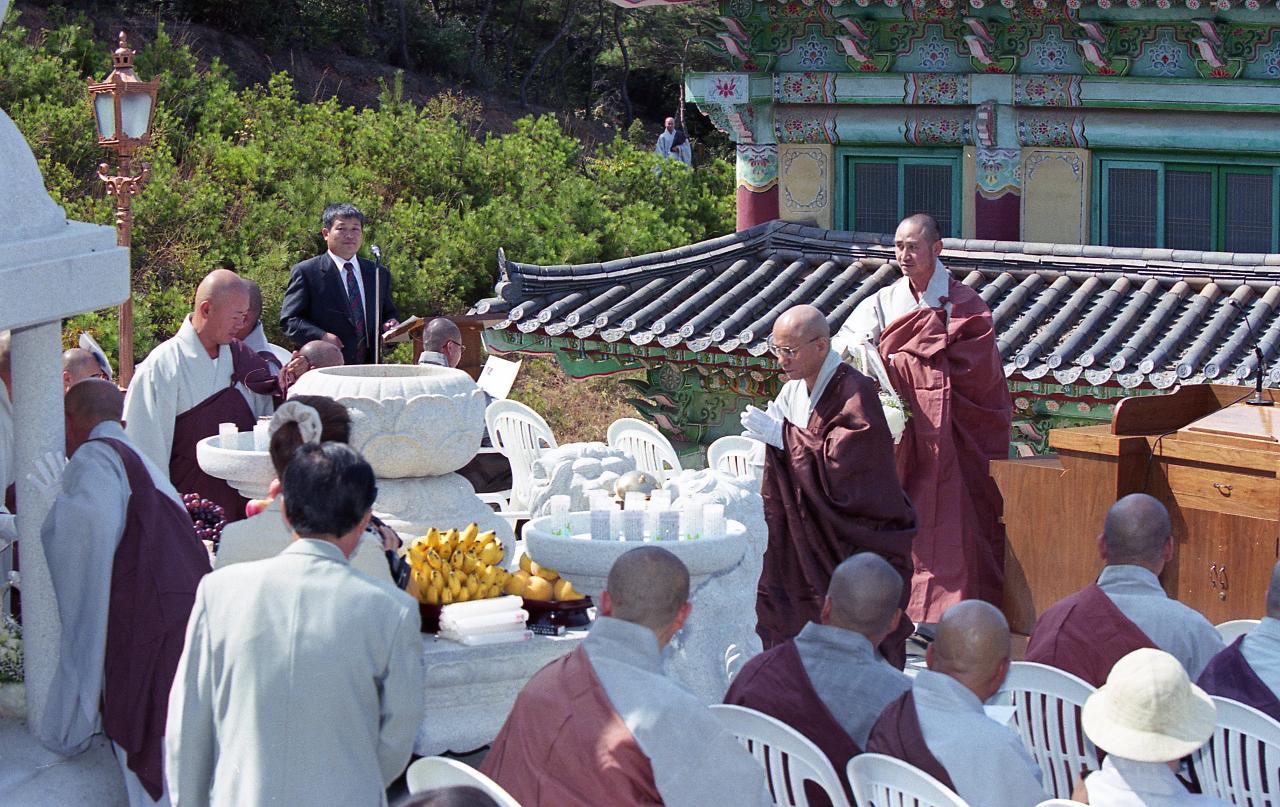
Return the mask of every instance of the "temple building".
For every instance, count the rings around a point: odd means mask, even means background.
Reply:
[[[699,445],[737,429],[736,413],[749,401],[777,392],[777,375],[763,342],[776,315],[793,303],[815,302],[837,329],[856,303],[893,279],[891,234],[901,216],[922,210],[935,216],[948,239],[943,259],[955,276],[979,290],[993,311],[1016,407],[1013,445],[1020,453],[1044,451],[1048,427],[1106,420],[1120,397],[1206,380],[1244,384],[1258,369],[1250,348],[1260,341],[1268,384],[1280,381],[1280,20],[1280,7],[1255,0],[1030,0],[723,1],[718,9],[722,30],[705,42],[725,58],[726,71],[687,75],[685,95],[737,144],[737,234],[676,250],[591,266],[538,268],[500,258],[497,292],[474,309],[494,325],[484,336],[492,351],[553,354],[575,378],[638,368],[637,406],[677,441]]]

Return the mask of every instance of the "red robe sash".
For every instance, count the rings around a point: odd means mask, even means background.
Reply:
[[[1280,700],[1267,684],[1260,679],[1241,652],[1241,643],[1245,637],[1241,636],[1212,659],[1196,683],[1209,694],[1231,699],[1256,708],[1276,720],[1280,720]]]
[[[912,691],[908,691],[888,706],[874,725],[868,739],[866,751],[891,756],[906,762],[926,772],[950,789],[955,790],[954,786],[946,770],[927,747],[919,722]]]
[[[839,563],[857,552],[870,551],[882,556],[904,577],[902,605],[906,606],[912,570],[910,553],[915,519],[911,504],[903,493],[894,466],[892,441],[874,382],[847,365],[839,365],[812,411],[807,429],[784,422],[784,451],[768,446],[762,488],[768,543],[758,587],[757,631],[767,649],[794,637],[809,621],[818,621],[831,574]],[[904,619],[879,647],[883,656],[901,669],[905,661],[905,641],[913,627]]]
[[[266,363],[242,342],[234,341],[230,344],[233,362],[233,372],[230,386],[218,392],[176,417],[169,465],[170,481],[182,494],[195,493],[223,507],[228,523],[244,518],[248,500],[238,494],[226,481],[209,476],[199,466],[196,455],[196,445],[200,440],[218,433],[218,424],[233,421],[241,431],[251,431],[257,419],[242,393],[234,387],[239,383],[247,383],[266,372]]]
[[[1136,649],[1157,647],[1146,634],[1120,611],[1099,586],[1093,584],[1053,605],[1042,614],[1035,624],[1024,656],[1025,660],[1049,665],[1073,674],[1095,687],[1103,686],[1114,663]]]
[[[801,732],[818,746],[832,763],[845,789],[848,802],[853,804],[853,795],[847,777],[847,762],[862,751],[844,730],[814,689],[808,677],[794,641],[788,641],[755,657],[744,666],[728,690],[724,702],[754,709],[784,722]],[[806,783],[806,794],[811,807],[830,807],[831,801],[822,789]]]
[[[651,763],[611,704],[581,646],[538,671],[521,692],[480,769],[525,807],[652,807],[664,803],[655,785]]]
[[[913,544],[914,574],[908,614],[915,621],[936,622],[950,605],[964,599],[979,598],[999,606],[1002,601],[1005,533],[1000,517],[1003,507],[1002,497],[989,472],[989,460],[1008,457],[1012,405],[998,350],[990,311],[977,293],[951,277],[948,292],[951,308],[949,320],[943,309],[919,308],[889,323],[879,338],[879,351],[892,384],[912,414],[896,451],[897,467],[904,488],[916,510],[918,532]]]
[[[125,751],[127,764],[152,798],[158,800],[163,792],[163,743],[169,694],[183,648],[187,624],[200,579],[211,570],[207,553],[184,509],[156,488],[139,456],[123,442],[109,438],[99,438],[121,457],[131,487],[124,530],[113,559],[104,663],[102,722],[104,733]]]

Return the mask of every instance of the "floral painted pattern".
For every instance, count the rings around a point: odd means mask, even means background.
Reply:
[[[1041,38],[1030,46],[1024,67],[1035,73],[1077,73],[1084,71],[1074,44],[1064,40],[1060,26],[1046,26]]]
[[[1015,78],[1014,95],[1014,104],[1022,106],[1043,106],[1056,107],[1077,106],[1081,105],[1081,80],[1079,76],[1069,75],[1020,75]]]
[[[907,75],[905,97],[905,102],[909,104],[927,105],[969,104],[969,81],[967,76],[948,73],[912,73]]]
[[[1087,148],[1087,142],[1085,138],[1083,118],[1078,115],[1049,117],[1045,116],[1020,114],[1017,123],[1019,141],[1026,146],[1039,146],[1065,148]]]
[[[776,186],[778,178],[778,162],[777,147],[773,145],[738,145],[736,151],[736,167],[737,185],[748,189],[754,193],[764,192]]]
[[[1157,38],[1144,47],[1141,53],[1134,63],[1133,75],[1164,77],[1189,77],[1195,75],[1194,63],[1186,44],[1176,40],[1172,29],[1160,29]]]
[[[963,145],[972,143],[972,123],[969,116],[931,110],[926,112],[910,114],[906,122],[905,139],[909,144],[919,146],[954,145]]]
[[[834,127],[834,119],[829,116],[821,118],[812,115],[798,114],[783,114],[776,117],[775,135],[778,142],[793,144],[819,144],[836,142]]]
[[[992,199],[999,198],[1010,192],[1019,192],[1021,185],[1021,165],[1020,161],[1021,151],[1017,149],[985,149],[979,148],[976,153],[976,162],[978,190],[984,197]]]
[[[831,103],[835,101],[834,84],[834,74],[813,72],[799,73],[779,73],[774,75],[775,100],[780,103],[797,103],[806,104]]]
[[[811,32],[808,37],[803,40],[795,46],[794,53],[798,56],[800,65],[805,69],[810,71],[823,69],[829,66],[834,54],[833,49],[829,43],[815,32]]]

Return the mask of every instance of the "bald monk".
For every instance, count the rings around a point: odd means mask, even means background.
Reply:
[[[227,270],[214,270],[197,287],[193,312],[187,316],[177,335],[156,347],[138,367],[125,400],[126,432],[141,451],[160,467],[168,469],[170,482],[182,493],[196,493],[224,507],[228,521],[243,518],[246,501],[224,481],[206,475],[196,461],[196,442],[217,433],[219,422],[233,422],[243,431],[251,430],[259,417],[273,412],[272,396],[251,391],[248,385],[257,374],[274,386],[275,380],[256,353],[234,338],[249,309],[249,293],[240,277]]]
[[[840,562],[858,552],[871,551],[885,558],[906,581],[901,604],[906,607],[912,570],[911,547],[915,514],[899,483],[894,465],[893,442],[878,396],[876,383],[842,362],[832,349],[827,320],[817,308],[802,304],[782,313],[773,326],[770,348],[788,379],[766,412],[752,406],[741,416],[746,435],[767,444],[762,492],[769,537],[758,587],[757,628],[766,650],[796,636],[810,622],[818,621],[832,572]],[[905,641],[913,626],[902,618],[879,646],[883,657],[901,669],[905,662]]]
[[[773,805],[761,767],[693,695],[662,673],[662,649],[690,615],[688,571],[675,555],[654,545],[623,553],[611,568],[597,618],[581,647],[541,669],[522,690],[481,768],[525,807],[632,807],[663,804],[673,807]]]
[[[77,347],[66,350],[62,355],[62,361],[64,389],[64,394],[75,384],[89,378],[97,378],[106,379],[106,374],[93,354],[82,348]]]
[[[261,320],[263,301],[260,287],[257,282],[245,278],[244,282],[249,295],[249,307],[243,323],[236,333],[236,338],[245,344],[266,362],[272,373],[279,373],[283,366],[278,354],[288,353],[285,349],[268,343]]]
[[[991,311],[976,292],[952,277],[940,260],[943,245],[936,221],[924,213],[904,218],[895,232],[895,254],[903,276],[858,304],[837,335],[836,349],[843,354],[856,352],[865,344],[878,354],[889,380],[911,414],[896,450],[898,473],[915,509],[918,532],[912,545],[915,569],[908,615],[917,622],[933,623],[950,605],[963,599],[980,598],[997,605],[1002,604],[1005,532],[1000,519],[1004,502],[988,470],[989,460],[1008,457],[1012,404],[997,346]]]
[[[1197,684],[1209,694],[1224,697],[1244,703],[1266,713],[1274,719],[1280,720],[1280,562],[1274,566],[1265,601],[1266,614],[1252,631],[1236,640],[1213,658],[1199,677]]]
[[[1097,549],[1106,565],[1095,583],[1048,608],[1035,623],[1025,655],[1025,660],[1048,664],[1076,675],[1096,687],[1103,685],[1114,663],[1134,650],[1145,647],[1161,649],[1180,660],[1192,681],[1198,678],[1212,658],[1225,647],[1217,631],[1200,613],[1168,597],[1157,578],[1173,554],[1172,529],[1168,513],[1162,502],[1146,494],[1132,494],[1119,499],[1108,512]]]
[[[834,571],[819,621],[807,624],[798,636],[755,657],[744,666],[729,689],[724,702],[755,709],[791,725],[815,743],[828,756],[844,785],[851,804],[853,799],[846,772],[847,762],[864,748],[872,726],[886,706],[910,688],[910,679],[881,658],[874,649],[897,623],[904,583],[900,574],[882,558],[872,553],[861,553],[843,561]],[[815,789],[809,796],[809,804],[817,806],[831,803],[824,793]]]
[[[423,350],[416,363],[455,368],[461,359],[463,348],[461,331],[453,321],[447,317],[435,317],[424,326],[422,335],[423,341]]]
[[[66,452],[71,458],[62,475],[61,488],[40,532],[62,628],[58,660],[41,721],[33,730],[45,747],[65,756],[86,750],[99,729],[114,743],[131,806],[167,804],[162,767],[163,738],[169,689],[175,674],[198,581],[210,570],[207,553],[195,534],[179,496],[162,469],[134,447],[121,426],[122,395],[112,382],[91,378],[72,386],[65,398]]]
[[[873,728],[865,750],[897,757],[933,775],[968,803],[988,807],[1033,807],[1049,797],[1042,785],[1042,773],[1013,729],[986,716],[982,705],[1001,689],[1010,665],[1011,638],[1007,622],[999,610],[984,601],[972,600],[955,604],[941,617],[934,641],[926,652],[927,669],[919,672],[910,690],[886,709]]]

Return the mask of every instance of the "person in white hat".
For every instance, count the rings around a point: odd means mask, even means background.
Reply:
[[[1129,807],[1133,805],[1165,807],[1230,805],[1212,796],[1191,794],[1175,774],[1179,760],[1201,747],[1212,735],[1216,721],[1216,708],[1209,695],[1192,683],[1181,663],[1170,654],[1150,647],[1131,652],[1115,664],[1104,685],[1089,697],[1083,709],[1082,722],[1085,733],[1096,746],[1107,753],[1100,771],[1090,774],[1083,783],[1089,804],[1101,807]]]

